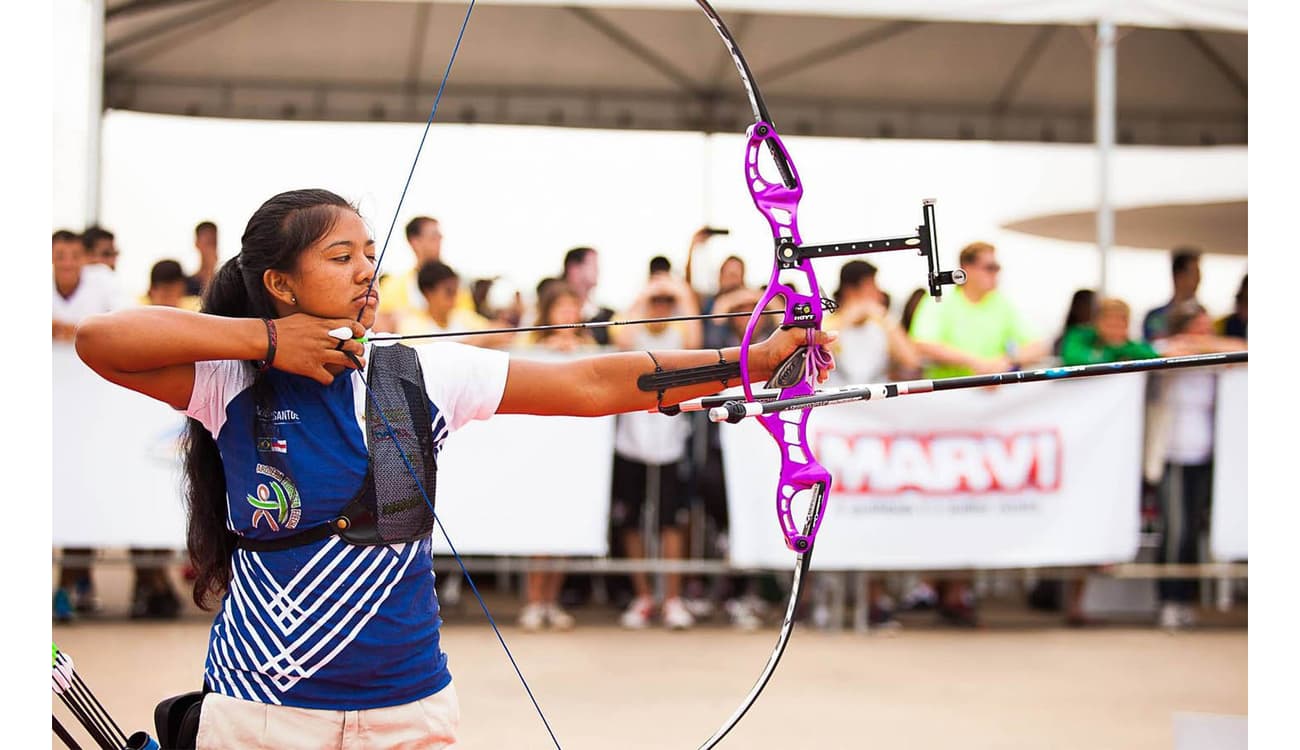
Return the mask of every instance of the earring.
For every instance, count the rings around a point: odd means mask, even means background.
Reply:
[[[296,305],[298,302],[296,295],[291,295],[291,302]]]

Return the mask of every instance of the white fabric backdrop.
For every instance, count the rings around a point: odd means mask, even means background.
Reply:
[[[1221,561],[1248,560],[1247,532],[1248,518],[1248,443],[1247,394],[1248,372],[1243,366],[1222,369],[1217,382],[1213,498],[1210,541],[1212,558]]]
[[[814,410],[810,433],[815,453],[836,477],[813,563],[823,569],[914,569],[941,567],[1047,565],[1131,560],[1137,547],[1142,375],[910,396],[885,402]],[[439,464],[438,507],[461,554],[606,555],[614,419],[500,416],[465,428],[448,439]],[[168,407],[104,381],[83,365],[68,345],[53,344],[53,545],[58,546],[184,546],[184,520],[177,449],[184,419]],[[722,430],[730,504],[732,563],[787,568],[793,555],[783,546],[774,514],[775,445],[753,421]],[[1216,559],[1246,559],[1246,370],[1234,367],[1220,377],[1212,547]],[[445,541],[435,532],[435,544],[445,552]]]
[[[1138,547],[1143,374],[1088,380],[909,396],[894,400],[813,410],[808,432],[814,454],[832,472],[834,484],[813,555],[813,567],[825,569],[907,569],[1100,563],[1131,560]],[[732,561],[740,565],[790,566],[793,553],[786,549],[775,516],[775,490],[778,471],[773,441],[755,420],[722,431],[731,524]]]

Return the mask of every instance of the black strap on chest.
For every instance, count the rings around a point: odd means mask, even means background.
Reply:
[[[362,546],[381,545],[414,541],[428,536],[433,529],[434,517],[418,484],[402,457],[403,453],[433,501],[436,487],[436,463],[431,411],[418,356],[414,350],[400,343],[386,346],[373,346],[370,353],[368,389],[373,397],[366,400],[366,433],[369,458],[367,472],[358,493],[339,515],[325,523],[282,538],[262,540],[240,536],[236,542],[240,548],[261,552],[287,549],[313,543],[337,534],[350,544]],[[383,417],[374,411],[376,401],[383,406]]]

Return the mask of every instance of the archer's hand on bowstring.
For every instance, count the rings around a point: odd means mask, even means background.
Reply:
[[[323,318],[301,313],[296,313],[273,320],[277,339],[270,365],[275,369],[308,377],[327,386],[339,373],[365,365],[364,345],[356,339],[365,336],[365,328],[356,320]],[[342,342],[329,332],[340,328],[348,328],[353,334],[348,340]]]

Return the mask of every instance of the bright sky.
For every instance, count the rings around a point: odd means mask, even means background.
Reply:
[[[664,253],[680,271],[692,231],[704,224],[731,229],[701,257],[700,278],[712,285],[719,262],[731,253],[747,258],[749,284],[765,284],[772,264],[768,226],[753,206],[742,178],[742,136],[450,124],[433,126],[381,266],[386,273],[407,269],[414,261],[401,229],[413,215],[431,215],[442,222],[445,260],[466,279],[495,275],[529,293],[541,277],[558,273],[564,251],[588,244],[601,252],[600,301],[616,309],[631,300],[644,280],[649,257]],[[1073,290],[1097,285],[1099,273],[1096,248],[1000,230],[1003,223],[1044,213],[1085,209],[1095,201],[1095,160],[1086,145],[836,139],[792,137],[785,142],[806,186],[798,220],[806,243],[908,234],[920,222],[921,199],[935,197],[942,258],[953,265],[962,246],[977,239],[999,247],[1003,287],[1045,337],[1057,333]],[[281,190],[324,186],[357,203],[382,246],[423,125],[241,121],[111,112],[104,121],[102,222],[118,235],[120,274],[131,290],[143,290],[151,263],[170,256],[190,269],[198,264],[191,231],[200,219],[218,222],[222,259],[235,254],[245,221],[262,201]],[[1120,206],[1173,201],[1241,199],[1247,195],[1245,148],[1125,148],[1119,149],[1114,162],[1114,202]],[[1171,292],[1166,251],[1118,249],[1111,255],[1110,284],[1139,313],[1166,301]],[[1243,257],[1206,256],[1200,298],[1216,314],[1227,314],[1247,260]],[[925,261],[909,252],[872,256],[898,309],[912,289],[924,285]],[[830,259],[816,266],[825,293],[834,291],[842,259]]]

